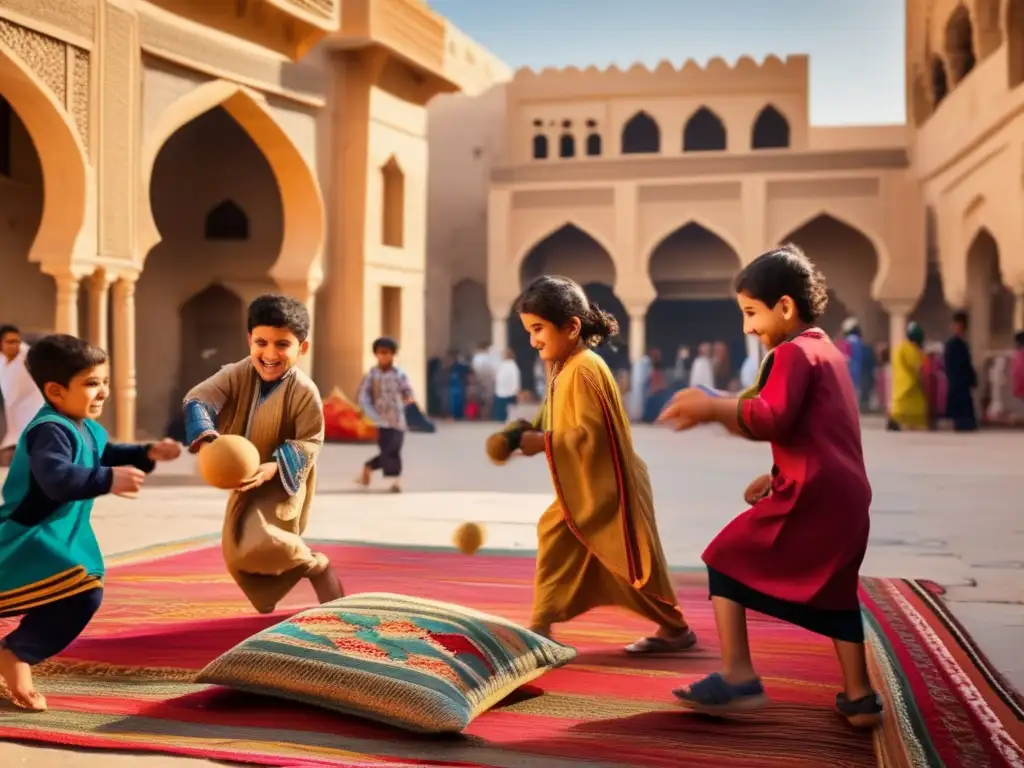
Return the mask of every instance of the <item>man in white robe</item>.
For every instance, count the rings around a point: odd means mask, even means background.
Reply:
[[[44,404],[44,398],[32,378],[25,364],[25,360],[29,346],[22,342],[20,332],[16,327],[8,325],[0,326],[0,396],[3,400],[5,423],[6,428],[0,446],[0,466],[8,466],[13,455],[14,449],[24,429]]]

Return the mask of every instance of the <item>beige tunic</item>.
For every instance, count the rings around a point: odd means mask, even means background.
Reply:
[[[261,395],[261,379],[248,358],[230,365],[191,390],[185,397],[186,421],[192,441],[191,450],[196,453],[202,440],[214,433],[244,435],[257,447],[262,462],[277,461],[279,471],[272,480],[246,493],[232,492],[227,504],[222,536],[222,548],[228,571],[258,612],[271,613],[279,601],[318,564],[314,554],[300,536],[306,527],[314,493],[316,460],[323,443],[324,425],[322,402],[316,386],[302,371],[293,368],[275,387]]]

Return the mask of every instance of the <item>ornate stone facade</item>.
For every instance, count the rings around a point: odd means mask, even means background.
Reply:
[[[347,2],[348,12],[374,20],[370,35],[354,44],[338,27],[341,12],[338,0],[277,0],[261,3],[118,0],[3,0],[0,17],[0,208],[9,227],[0,235],[0,321],[17,323],[26,333],[77,332],[110,351],[115,405],[105,417],[121,439],[161,434],[187,386],[246,353],[244,308],[258,294],[279,289],[304,300],[312,312],[324,274],[356,274],[366,305],[347,305],[342,330],[318,328],[316,376],[326,390],[338,383],[350,391],[365,361],[364,340],[378,331],[384,309],[403,341],[405,363],[422,385],[422,286],[426,165],[424,104],[435,92],[458,90],[458,79],[444,70],[447,23],[414,0],[391,0],[384,14],[372,12],[370,0]],[[347,213],[344,221],[372,232],[386,216],[389,246],[364,250],[328,228],[324,198]],[[380,210],[381,181],[371,167],[394,160],[388,211]],[[347,152],[345,169],[334,162],[344,154],[331,143],[359,136],[364,138],[361,158]],[[364,71],[362,93],[330,102],[342,81]],[[326,365],[351,343],[359,349],[345,370]],[[328,197],[343,187],[331,182],[335,169],[345,181],[344,203]],[[359,167],[364,168],[365,190],[351,187]],[[325,34],[331,41],[299,61]],[[382,286],[392,292],[385,308],[379,303]],[[329,290],[319,304],[331,317]]]
[[[508,83],[478,97],[437,99],[431,107],[432,166],[459,170],[436,178],[431,200],[432,222],[428,294],[437,314],[427,317],[433,355],[452,345],[465,353],[481,342],[524,344],[521,334],[507,324],[511,302],[526,279],[540,271],[561,271],[585,283],[621,317],[629,357],[635,358],[651,345],[674,357],[676,344],[728,338],[740,359],[744,353],[727,279],[745,260],[788,238],[804,246],[827,274],[833,294],[825,325],[835,333],[846,315],[857,315],[872,342],[899,341],[910,317],[922,321],[931,339],[945,336],[952,307],[970,307],[976,354],[1008,346],[1014,329],[1024,328],[1024,230],[1020,217],[1024,155],[1024,0],[910,0],[907,5],[908,125],[818,128],[809,123],[806,56],[697,64],[521,71]]]

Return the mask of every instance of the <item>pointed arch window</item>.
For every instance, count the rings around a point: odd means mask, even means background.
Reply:
[[[207,213],[204,224],[204,235],[206,240],[219,241],[244,241],[249,239],[250,234],[248,217],[244,210],[233,200],[227,199],[216,205]]]

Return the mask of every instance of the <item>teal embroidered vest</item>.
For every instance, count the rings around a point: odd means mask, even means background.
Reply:
[[[73,437],[74,464],[88,468],[98,467],[107,444],[107,435],[103,426],[89,419],[79,425],[46,404],[24,430],[17,445],[2,492],[3,503],[0,507],[0,615],[18,613],[92,588],[101,587],[104,570],[103,558],[91,524],[92,499],[66,502],[39,524],[25,525],[9,518],[29,493],[32,472],[26,442],[27,434],[38,424],[52,423],[64,426]]]

